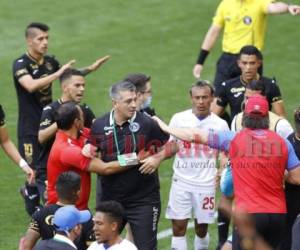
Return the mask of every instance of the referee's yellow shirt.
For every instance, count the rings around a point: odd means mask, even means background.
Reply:
[[[213,24],[222,27],[224,30],[222,45],[223,51],[225,52],[237,54],[243,46],[248,45],[253,45],[262,50],[264,43],[264,39],[266,26],[267,12],[267,6],[274,0],[222,0],[218,7],[215,15],[213,19]]]

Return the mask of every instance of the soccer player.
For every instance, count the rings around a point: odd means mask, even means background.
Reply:
[[[97,206],[95,215],[93,219],[94,223],[94,229],[96,240],[96,242],[92,243],[88,250],[104,250],[108,249],[121,250],[137,250],[134,244],[129,241],[125,239],[122,239],[120,235],[124,225],[124,219],[125,213],[123,208],[121,204],[115,201],[106,201],[102,202]]]
[[[37,245],[32,249],[37,250],[76,250],[77,248],[74,243],[75,239],[79,237],[81,233],[82,229],[82,224],[90,220],[91,216],[90,212],[87,210],[81,211],[77,210],[75,206],[63,206],[56,211],[54,215],[53,222],[56,228],[56,232],[53,238],[39,241]]]
[[[59,78],[64,71],[72,66],[75,61],[72,60],[60,67],[59,62],[52,56],[46,55],[48,48],[49,28],[46,24],[40,23],[32,23],[27,26],[25,34],[27,45],[27,52],[13,62],[13,74],[14,82],[17,94],[19,111],[18,120],[18,143],[19,151],[22,156],[29,164],[35,170],[39,153],[38,146],[38,136],[39,124],[43,107],[52,102],[52,90],[51,86],[53,81]],[[31,215],[39,204],[38,191],[36,187],[27,185],[23,191],[25,202],[26,211]],[[95,63],[81,70],[85,75],[97,69],[97,68],[110,57],[99,58]]]
[[[186,233],[188,221],[192,216],[192,211],[195,219],[195,232],[194,249],[208,249],[209,243],[208,224],[214,223],[215,194],[218,151],[202,145],[178,140],[174,137],[170,138],[179,144],[179,150],[176,155],[173,165],[173,171],[174,171],[166,214],[166,218],[172,219],[173,236],[172,238],[171,249],[182,250],[188,249],[185,235]],[[213,88],[207,83],[203,81],[199,81],[190,88],[190,95],[192,108],[174,115],[171,120],[169,126],[177,128],[195,128],[212,129],[224,131],[229,131],[227,123],[216,115],[210,112],[210,106],[214,97]],[[227,160],[222,153],[222,157],[221,162],[225,163]]]
[[[115,200],[121,203],[125,210],[127,223],[129,223],[133,234],[134,242],[138,249],[151,250],[157,248],[157,226],[159,218],[161,206],[159,188],[159,182],[157,168],[152,168],[150,173],[144,174],[138,161],[137,155],[145,150],[149,150],[153,147],[158,148],[162,146],[168,140],[169,136],[162,132],[156,123],[147,115],[137,111],[137,104],[136,87],[130,82],[126,81],[122,81],[113,85],[110,90],[113,108],[111,112],[107,113],[101,117],[96,119],[92,126],[91,133],[91,142],[100,150],[101,158],[104,162],[110,162],[117,159],[121,165],[131,162],[135,166],[125,172],[108,176],[102,176],[100,181],[102,190],[100,201]]]
[[[152,98],[151,77],[141,73],[137,73],[133,74],[130,74],[126,76],[124,80],[127,81],[131,82],[135,85],[137,94],[137,110],[141,111],[142,112],[151,116],[155,115],[155,111],[154,109],[149,106],[151,106]]]
[[[41,118],[39,131],[38,133],[38,137],[40,144],[40,152],[37,163],[37,169],[36,180],[40,195],[42,198],[45,191],[45,183],[47,175],[47,164],[49,153],[55,138],[55,134],[57,131],[57,125],[55,122],[55,116],[56,112],[61,105],[62,104],[69,101],[72,101],[79,104],[84,96],[85,86],[85,81],[84,77],[80,71],[75,69],[68,69],[60,76],[61,94],[61,98],[44,107]],[[84,127],[90,128],[95,118],[94,114],[87,104],[80,105],[84,115]]]
[[[243,120],[244,129],[236,134],[233,132],[216,132],[198,129],[170,128],[159,119],[155,118],[163,130],[183,140],[201,143],[229,152],[229,157],[231,161],[234,188],[235,202],[235,211],[249,214],[254,221],[256,231],[270,246],[276,249],[281,242],[285,223],[285,216],[286,210],[285,197],[282,183],[285,175],[285,170],[287,170],[286,180],[294,184],[300,184],[300,163],[290,143],[274,132],[269,130],[268,103],[264,96],[258,95],[254,95],[247,100]],[[233,240],[233,249],[244,249],[246,241],[243,241],[237,231],[234,229]]]
[[[270,111],[269,112],[269,129],[276,132],[276,133],[280,135],[284,138],[287,138],[292,132],[293,134],[293,129],[289,121],[282,117]],[[251,96],[255,94],[259,94],[265,96],[265,92],[266,86],[263,80],[254,80],[245,86],[244,100],[243,107],[246,100]],[[242,120],[243,112],[238,113],[233,119],[231,126],[231,130],[234,131],[240,131],[242,128]]]
[[[29,183],[33,182],[34,180],[34,174],[33,170],[29,167],[28,163],[23,159],[12,141],[10,140],[8,132],[5,125],[6,125],[5,120],[5,114],[1,104],[0,106],[0,144],[3,149],[7,155],[11,158],[13,162],[19,166],[25,173],[27,175],[27,179]]]
[[[72,171],[64,172],[58,177],[55,185],[57,193],[58,199],[57,203],[46,206],[35,212],[32,217],[31,222],[27,230],[25,237],[24,243],[23,250],[31,250],[35,245],[40,238],[43,240],[53,238],[55,230],[53,223],[53,216],[56,211],[61,207],[69,205],[75,205],[76,202],[80,194],[81,180],[80,176],[76,173]],[[75,244],[79,250],[83,250],[87,248],[90,243],[95,240],[94,234],[92,229],[93,225],[92,221],[83,224],[82,232],[80,237],[75,240]]]
[[[203,41],[197,62],[193,69],[193,74],[196,78],[200,78],[203,68],[204,63],[209,53],[213,48],[222,29],[224,29],[223,35],[222,46],[223,53],[218,60],[214,83],[217,91],[222,82],[240,75],[240,70],[237,65],[238,54],[241,48],[246,45],[252,45],[261,50],[263,49],[267,17],[268,14],[274,14],[289,13],[292,15],[298,15],[300,12],[300,6],[281,2],[277,2],[270,0],[255,0],[251,1],[239,0],[222,0],[218,7],[212,23]]]
[[[262,62],[262,54],[256,47],[252,46],[244,46],[239,53],[238,64],[242,71],[241,75],[229,80],[222,83],[219,88],[215,91],[216,101],[212,106],[212,111],[218,115],[221,115],[227,105],[229,105],[231,110],[231,119],[237,114],[242,111],[242,105],[244,98],[245,86],[254,80],[261,80],[265,85],[265,94],[269,103],[270,111],[272,107],[272,109],[277,115],[281,116],[285,116],[285,111],[279,87],[274,80],[265,77],[258,74],[258,69]]]

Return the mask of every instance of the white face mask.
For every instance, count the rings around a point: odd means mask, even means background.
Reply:
[[[141,109],[145,109],[149,107],[150,107],[152,100],[152,96],[149,96],[141,106]]]

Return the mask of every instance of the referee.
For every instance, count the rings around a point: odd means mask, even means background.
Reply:
[[[296,5],[288,4],[281,2],[274,2],[271,0],[254,0],[250,1],[242,0],[222,0],[218,7],[212,23],[206,35],[202,44],[199,56],[193,70],[193,77],[200,78],[205,60],[211,50],[214,46],[219,35],[223,28],[223,33],[222,48],[223,52],[218,61],[217,66],[214,83],[217,89],[219,84],[226,80],[233,78],[239,75],[240,71],[236,63],[239,51],[244,45],[254,45],[260,50],[262,50],[264,43],[264,39],[266,28],[266,18],[268,14],[274,14],[289,13],[292,15],[298,15],[300,12],[300,6]]]
[[[135,166],[125,172],[108,176],[97,177],[102,189],[100,201],[116,200],[121,203],[125,210],[126,218],[132,231],[134,242],[138,249],[143,250],[152,250],[157,249],[157,228],[161,207],[159,187],[158,171],[154,167],[147,175],[142,169],[136,156],[144,150],[149,150],[160,147],[168,140],[169,136],[161,131],[157,123],[152,120],[149,116],[137,111],[137,103],[136,88],[131,82],[125,81],[121,81],[111,87],[110,94],[113,105],[112,111],[97,119],[93,124],[91,132],[91,142],[96,145],[100,152],[103,162],[110,162],[118,159],[121,166],[129,162],[135,162]]]

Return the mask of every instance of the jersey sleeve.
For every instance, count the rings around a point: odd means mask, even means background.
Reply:
[[[16,60],[13,65],[13,73],[14,77],[18,80],[23,76],[29,74],[29,71],[28,71],[26,63],[25,64],[24,59],[21,58],[21,59]]]
[[[51,125],[55,122],[54,117],[54,111],[52,107],[48,105],[47,106],[43,108],[43,111],[41,117],[40,123],[39,130],[41,130],[45,129]]]
[[[235,135],[236,134],[232,131],[218,131],[210,130],[208,136],[208,140],[207,145],[211,147],[219,150],[228,152],[230,144]]]
[[[281,92],[279,87],[277,83],[276,84],[275,80],[272,80],[271,91],[270,89],[270,94],[269,99],[270,97],[270,103],[274,103],[282,100]]]
[[[267,12],[269,4],[275,2],[275,0],[261,0],[260,3],[260,5],[262,13],[267,14]]]
[[[291,143],[286,139],[285,140],[288,150],[288,160],[286,168],[288,171],[292,170],[298,167],[300,167],[300,162],[297,156]]]
[[[2,107],[2,105],[0,105],[0,127],[5,125],[5,115],[4,111]]]
[[[81,148],[77,146],[69,145],[68,147],[64,148],[65,149],[61,152],[60,159],[62,163],[68,165],[68,166],[77,168],[81,170],[86,170],[88,167],[91,160],[91,159],[84,156],[81,152]]]
[[[91,127],[95,118],[95,115],[89,106],[85,104],[83,104],[82,103],[81,108],[84,114],[84,126],[88,128],[92,128]]]
[[[41,212],[38,209],[32,216],[28,229],[30,229],[34,231],[35,231],[40,234],[41,227],[40,229]]]
[[[224,14],[224,1],[222,1],[219,5],[213,18],[213,25],[218,25],[216,26],[224,27],[225,23]]]
[[[286,138],[291,134],[294,132],[292,127],[290,123],[285,119],[280,119],[277,124],[276,127],[276,133],[278,133],[281,137]]]
[[[217,105],[221,106],[222,107],[226,107],[228,103],[228,99],[226,93],[226,82],[223,82],[220,86],[220,87],[216,89],[215,94],[216,99],[217,97]]]

